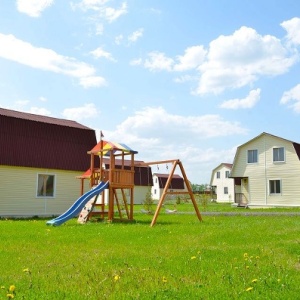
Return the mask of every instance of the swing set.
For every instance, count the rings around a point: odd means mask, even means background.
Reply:
[[[163,203],[167,195],[189,194],[199,221],[203,221],[189,182],[181,161],[177,159],[160,161],[146,162],[135,163],[134,156],[138,152],[131,149],[127,146],[123,144],[104,141],[100,138],[100,142],[88,153],[91,157],[90,162],[90,167],[85,174],[76,178],[81,179],[81,194],[84,194],[84,180],[89,179],[91,189],[101,182],[108,182],[108,208],[106,211],[105,198],[105,194],[107,190],[105,190],[97,197],[89,203],[89,210],[84,221],[88,221],[91,216],[98,216],[103,219],[106,215],[109,222],[116,220],[114,209],[116,205],[119,215],[119,220],[125,221],[126,220],[133,221],[134,193],[134,179],[135,167],[148,167],[152,165],[169,164],[170,162],[173,166],[170,172],[157,206],[156,210],[151,223],[152,228],[155,224]],[[178,165],[180,168],[187,191],[171,191],[170,186],[175,170]],[[109,169],[104,168],[104,156],[109,157]],[[129,190],[129,202],[126,196],[125,189]],[[122,212],[121,206],[125,207],[125,213]],[[116,165],[116,158],[118,158],[119,166]],[[125,160],[125,156],[130,157],[130,159]],[[96,162],[99,156],[99,166]],[[98,211],[94,210],[98,207]]]
[[[160,198],[150,226],[153,227],[155,224],[161,208],[167,195],[172,195],[187,194],[189,195],[194,207],[197,216],[200,222],[201,220],[202,222],[202,218],[199,210],[189,181],[187,177],[181,161],[177,159],[172,159],[174,160],[155,161],[142,163],[141,165],[145,166],[165,164],[172,163],[173,165],[163,190],[162,194]],[[174,191],[170,189],[171,182],[175,171],[177,166],[179,166],[181,172],[184,180],[184,182],[187,188],[187,191]]]

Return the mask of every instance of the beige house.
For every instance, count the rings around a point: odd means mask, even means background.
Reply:
[[[234,180],[230,177],[230,173],[232,168],[232,164],[228,163],[222,163],[219,165],[212,171],[210,183],[212,194],[217,197],[213,199],[217,201],[218,202],[223,202],[232,203],[234,200]]]
[[[96,144],[95,131],[74,121],[66,120],[31,114],[0,108],[0,138],[1,142],[0,153],[0,217],[9,216],[17,217],[36,216],[49,216],[61,214],[73,204],[80,195],[80,181],[75,178],[83,173],[90,165],[90,158],[86,152]],[[89,189],[88,184],[85,189]]]
[[[235,203],[242,205],[246,205],[249,207],[261,207],[300,206],[300,187],[299,183],[300,175],[300,144],[294,142],[283,138],[266,133],[263,133],[238,147],[235,156],[230,176],[234,179],[235,185]]]

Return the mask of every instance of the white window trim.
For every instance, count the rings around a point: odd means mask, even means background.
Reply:
[[[257,164],[259,160],[258,149],[247,149],[247,164]],[[249,162],[249,155],[248,157],[249,151],[256,151],[257,153],[257,161],[255,162]]]
[[[38,172],[40,173],[37,173],[36,182],[36,188],[35,190],[36,198],[41,199],[47,198],[48,199],[52,199],[56,198],[56,187],[57,175],[53,173],[42,172]],[[54,176],[54,185],[53,190],[54,188],[53,195],[54,196],[39,196],[38,193],[38,183],[39,175],[43,175]]]
[[[279,146],[275,146],[277,147],[273,147],[272,150],[272,159],[274,164],[276,164],[285,163],[286,161],[286,151],[285,147]],[[284,150],[283,156],[284,156],[282,161],[274,161],[274,149],[280,149],[278,148],[283,148],[283,152]]]
[[[282,180],[278,178],[273,178],[275,179],[269,179],[268,182],[269,196],[281,196],[282,194]],[[279,181],[280,183],[280,193],[271,193],[270,188],[270,181]]]

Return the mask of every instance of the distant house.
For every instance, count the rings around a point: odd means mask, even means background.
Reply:
[[[300,144],[294,142],[280,137],[269,134],[264,132],[256,137],[238,147],[235,156],[231,173],[231,177],[235,180],[235,202],[239,205],[246,205],[251,207],[300,206]]]
[[[153,185],[151,191],[152,199],[154,200],[158,200],[160,199],[167,182],[169,175],[170,174],[153,173]],[[187,189],[185,185],[184,180],[180,175],[174,174],[171,180],[170,186],[169,187],[169,191],[175,192],[178,191],[182,192],[183,191],[187,191]]]
[[[90,158],[87,152],[97,143],[95,131],[74,121],[54,118],[26,113],[0,108],[0,138],[1,142],[0,153],[0,216],[44,216],[61,214],[73,204],[80,194],[80,182],[75,178],[90,166]]]
[[[211,188],[212,194],[216,196],[216,199],[214,198],[217,202],[233,202],[234,200],[234,180],[230,177],[230,173],[232,168],[232,164],[228,163],[222,163],[219,165],[212,171],[210,184]]]

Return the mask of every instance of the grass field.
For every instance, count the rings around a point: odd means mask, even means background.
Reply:
[[[1,271],[0,276],[0,299],[14,298],[19,299],[81,299],[270,299],[299,299],[300,285],[300,216],[278,215],[271,214],[260,216],[248,214],[244,216],[204,215],[201,223],[194,214],[167,214],[162,210],[154,227],[150,227],[152,216],[140,213],[141,207],[135,207],[135,223],[120,223],[90,222],[85,225],[80,225],[73,219],[58,227],[48,227],[44,219],[22,220],[0,220],[1,243],[0,252]],[[229,205],[208,203],[199,205],[200,211],[237,211]],[[193,211],[191,204],[184,203],[176,206],[179,212]],[[284,209],[285,212],[299,212],[299,209]]]

